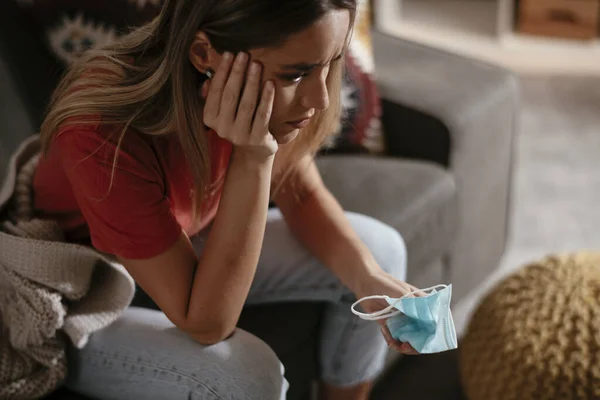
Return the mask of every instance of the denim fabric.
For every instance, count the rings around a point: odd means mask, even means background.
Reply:
[[[83,394],[107,400],[152,399],[230,399],[271,400],[284,399],[288,385],[284,377],[283,367],[268,345],[249,333],[239,329],[227,340],[211,346],[200,345],[179,330],[159,311],[134,307],[130,307],[119,320],[92,336],[87,346],[80,350],[70,349],[68,387]],[[322,328],[320,355],[322,380],[337,386],[351,386],[375,377],[382,371],[387,348],[377,323],[363,320],[352,314],[350,307],[355,300],[353,294],[341,284],[338,278],[312,256],[292,235],[278,210],[274,209],[269,212],[263,247],[255,277],[247,301],[248,305],[302,300],[327,302]],[[347,212],[350,222],[382,267],[399,279],[404,279],[406,270],[406,250],[400,235],[392,228],[372,218]],[[202,251],[203,235],[192,239],[198,254]]]

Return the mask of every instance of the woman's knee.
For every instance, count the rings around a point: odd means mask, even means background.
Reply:
[[[275,400],[285,399],[288,385],[284,377],[284,370],[283,366],[274,352],[264,341],[245,331],[237,329],[233,336],[224,341],[202,349],[204,353],[213,353],[213,357],[200,361],[194,374],[203,383],[191,382],[190,392],[195,394],[198,399],[204,399],[208,394],[210,398],[222,399]],[[211,370],[207,369],[207,361]]]
[[[279,400],[284,399],[287,388],[283,367],[273,350],[264,342],[252,334],[239,329],[228,339],[211,346],[203,346],[193,341],[189,336],[173,326],[162,312],[130,307],[119,320],[108,327],[95,333],[83,349],[72,349],[69,353],[69,378],[67,385],[72,389],[93,397],[123,398],[121,392],[128,392],[131,398],[158,399],[162,398],[181,399],[226,399],[231,398]]]
[[[236,361],[226,360],[222,367],[228,370],[232,377],[227,386],[228,388],[225,398],[242,398],[252,400],[270,399],[275,400],[285,400],[288,384],[284,377],[284,367],[273,350],[263,341],[257,337],[245,331],[238,329],[228,341],[234,341],[230,349]]]
[[[368,247],[378,263],[384,270],[400,280],[405,280],[406,276],[407,260],[407,254],[405,242],[399,232],[392,227],[374,218],[358,214],[348,213],[351,222],[361,239]]]

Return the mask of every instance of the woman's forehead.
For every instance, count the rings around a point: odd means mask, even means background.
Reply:
[[[336,10],[328,13],[320,20],[306,29],[288,38],[282,45],[277,48],[266,49],[257,51],[255,57],[266,63],[274,63],[284,65],[289,65],[302,63],[313,64],[323,64],[328,62],[339,55],[343,50],[345,46],[350,24],[350,16],[347,10]]]

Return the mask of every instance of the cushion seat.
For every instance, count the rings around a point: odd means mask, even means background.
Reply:
[[[346,210],[363,214],[376,218],[392,226],[399,231],[405,240],[408,252],[408,265],[429,265],[441,257],[450,246],[457,222],[456,213],[456,188],[452,176],[443,168],[432,163],[402,159],[385,158],[365,155],[329,155],[317,158],[317,164],[326,185]],[[419,275],[425,276],[427,271],[420,271],[409,267],[408,281],[420,284]]]

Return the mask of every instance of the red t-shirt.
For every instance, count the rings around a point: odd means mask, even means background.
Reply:
[[[193,219],[193,180],[176,135],[154,136],[141,134],[132,129],[127,131],[122,141],[113,175],[114,158],[116,149],[116,139],[103,126],[72,125],[59,131],[46,157],[40,160],[34,179],[35,208],[41,217],[56,220],[66,233],[68,240],[80,243],[90,243],[98,250],[129,259],[143,259],[159,255],[175,243],[183,230],[190,236],[198,233],[212,221],[216,213],[232,149],[231,143],[221,138],[213,131],[208,131],[211,154],[211,183],[209,193],[201,208]]]

